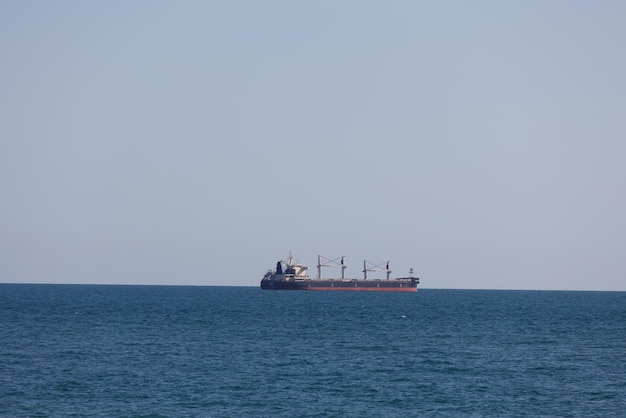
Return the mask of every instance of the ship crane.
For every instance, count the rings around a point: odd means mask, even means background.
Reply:
[[[329,259],[318,254],[318,266],[317,264],[318,272],[318,279],[322,279],[322,267],[340,267],[342,270],[341,274],[341,278],[344,279],[345,277],[345,271],[346,267],[345,260],[345,255],[335,259]]]
[[[364,275],[364,279],[367,279],[367,273],[368,271],[373,272],[386,272],[386,277],[388,281],[390,279],[390,275],[392,271],[390,269],[390,261],[388,261],[383,265],[382,263],[378,265],[374,265],[370,268],[369,263],[367,260],[364,260],[364,267],[363,271]]]

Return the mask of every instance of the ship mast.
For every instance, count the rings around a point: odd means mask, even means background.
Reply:
[[[367,260],[364,260],[364,267],[363,271],[364,275],[364,279],[367,279],[367,273],[368,271],[373,272],[377,272],[381,271],[386,272],[386,277],[388,281],[390,279],[390,275],[392,271],[390,269],[390,261],[387,261],[385,265],[381,264],[377,265],[372,266],[374,267],[369,267],[369,264]]]
[[[322,267],[341,267],[342,271],[341,274],[341,278],[344,279],[345,277],[345,271],[346,267],[345,260],[345,255],[335,259],[329,259],[322,256],[318,254],[318,266],[317,264],[318,272],[318,279],[322,279]]]

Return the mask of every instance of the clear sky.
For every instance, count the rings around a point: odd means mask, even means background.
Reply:
[[[0,282],[237,285],[257,286],[263,274],[290,251],[314,273],[317,255],[347,257],[349,277],[361,277],[362,259],[378,263],[391,259],[394,277],[414,268],[425,288],[626,290],[626,1],[164,1],[20,1],[0,0]]]

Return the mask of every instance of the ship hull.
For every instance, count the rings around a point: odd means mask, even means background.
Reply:
[[[373,280],[355,279],[349,280],[333,279],[323,280],[317,279],[295,280],[282,281],[266,279],[261,281],[261,288],[265,290],[298,290],[321,291],[367,291],[390,292],[417,292],[417,279],[410,279]]]

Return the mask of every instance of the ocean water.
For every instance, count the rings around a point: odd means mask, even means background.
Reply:
[[[626,292],[587,292],[420,290],[414,294],[378,293],[266,291],[250,287],[99,286],[83,285],[0,285],[0,416],[240,417],[487,416],[626,416]]]

